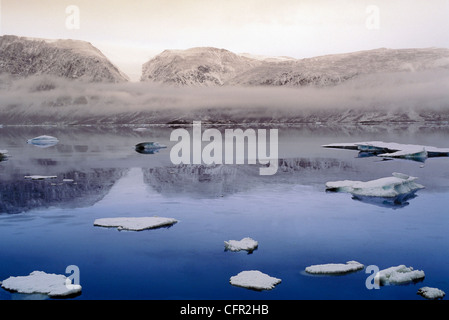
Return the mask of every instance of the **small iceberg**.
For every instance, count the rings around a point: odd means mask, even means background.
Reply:
[[[56,176],[48,176],[36,175],[33,175],[29,176],[25,176],[24,179],[33,180],[40,180],[55,179],[58,177]]]
[[[380,154],[378,155],[379,157],[388,158],[397,158],[408,159],[417,161],[424,162],[425,159],[428,158],[428,154],[426,150],[423,148],[417,148],[419,149],[409,150],[403,150],[395,152],[389,153]]]
[[[439,148],[431,146],[427,146],[395,143],[379,141],[369,141],[367,142],[345,143],[335,143],[321,146],[327,148],[335,148],[340,149],[359,150],[361,157],[370,156],[376,156],[384,158],[400,158],[423,162],[430,157],[449,157],[449,148]]]
[[[423,186],[415,182],[418,178],[399,173],[393,173],[391,177],[387,177],[375,180],[365,182],[361,181],[353,181],[349,180],[328,182],[326,184],[326,191],[337,192],[345,192],[353,194],[354,196],[369,197],[375,197],[394,198],[403,195],[410,195],[423,188]]]
[[[278,284],[281,282],[281,279],[275,278],[256,270],[251,270],[249,271],[243,271],[236,275],[230,278],[230,283],[235,286],[261,291],[262,290],[270,290],[274,288]]]
[[[439,299],[443,299],[444,295],[445,297],[445,292],[437,288],[427,287],[423,287],[419,289],[417,293],[427,299],[434,300]]]
[[[136,152],[143,154],[154,154],[158,152],[159,152],[160,149],[164,149],[168,147],[164,145],[157,142],[144,142],[136,145],[135,148]]]
[[[375,282],[381,285],[398,284],[409,284],[407,283],[422,281],[425,277],[424,271],[420,270],[415,270],[411,267],[407,267],[404,265],[396,266],[381,270],[375,276]]]
[[[52,136],[43,135],[43,136],[36,137],[28,140],[27,141],[28,144],[31,144],[38,147],[45,148],[53,146],[59,143],[59,140],[56,138]]]
[[[107,227],[114,227],[119,230],[140,231],[144,230],[170,226],[178,222],[177,220],[172,218],[156,217],[121,217],[119,218],[108,218],[96,219],[94,222],[94,226]]]
[[[233,240],[225,241],[225,249],[234,252],[244,250],[248,251],[250,253],[255,250],[258,246],[258,242],[252,239],[253,238],[246,237],[241,240],[237,241],[238,240]]]
[[[8,150],[0,150],[0,162],[3,161],[7,160],[8,154]]]
[[[150,131],[150,129],[148,128],[142,127],[137,128],[133,129],[133,131],[138,132],[143,132]]]
[[[72,284],[70,279],[63,275],[54,274],[50,274],[40,271],[35,271],[26,276],[10,277],[1,283],[1,287],[9,291],[28,294],[44,294],[50,297],[65,297],[77,295],[81,293],[82,287],[79,285]]]
[[[334,263],[314,265],[305,268],[305,272],[312,274],[328,274],[333,275],[340,274],[344,274],[353,272],[358,271],[364,268],[364,265],[356,261],[349,261],[344,264],[340,263]]]

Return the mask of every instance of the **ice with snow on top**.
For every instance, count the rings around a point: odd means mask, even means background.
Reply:
[[[437,299],[441,299],[445,296],[445,292],[437,288],[429,287],[423,287],[419,289],[417,293],[427,299],[433,299],[433,300]]]
[[[8,277],[10,278],[2,281],[1,286],[5,289],[10,291],[28,294],[34,294],[36,293],[45,294],[51,297],[63,297],[80,293],[82,289],[81,285],[72,284],[70,279],[63,275],[53,274],[48,274],[42,271],[34,271],[27,276]]]
[[[314,265],[306,267],[305,272],[313,274],[343,274],[357,271],[363,269],[364,265],[356,261],[349,261],[344,264],[340,263],[334,263]]]
[[[119,230],[140,231],[148,229],[154,229],[156,228],[170,226],[178,222],[177,220],[172,218],[156,217],[120,217],[118,218],[106,218],[96,219],[94,222],[94,226],[109,227],[115,227]]]
[[[424,279],[425,275],[424,271],[420,270],[414,270],[413,267],[407,267],[404,265],[398,265],[400,266],[395,266],[385,269],[381,270],[375,275],[375,279],[376,283],[380,283],[381,285],[396,284],[406,284],[412,282],[416,282]]]
[[[345,181],[332,181],[326,183],[326,190],[329,191],[350,193],[357,196],[363,196],[378,197],[393,198],[401,195],[413,193],[425,187],[415,182],[418,178],[399,173],[393,173],[391,177],[387,177],[365,182],[361,181],[343,180]]]
[[[431,146],[416,145],[410,144],[404,144],[379,141],[370,141],[366,142],[344,143],[336,143],[323,145],[324,148],[330,148],[357,150],[363,152],[368,152],[380,157],[387,158],[401,158],[418,160],[422,160],[428,157],[434,157],[449,156],[449,148],[439,148]]]
[[[238,251],[245,250],[251,252],[255,250],[258,246],[258,242],[253,239],[249,237],[246,237],[242,239],[238,241],[239,240],[234,240],[224,241],[226,250],[234,251]]]
[[[51,176],[35,175],[30,175],[32,176],[27,176],[23,177],[26,179],[33,180],[42,180],[51,179],[55,179],[58,177],[56,176]]]
[[[274,288],[278,284],[282,281],[282,280],[268,275],[257,270],[250,270],[248,271],[243,271],[236,275],[230,278],[230,283],[235,286],[242,287],[255,290],[270,290]]]
[[[59,143],[59,141],[56,137],[45,135],[41,136],[40,136],[27,140],[27,143],[39,147],[44,148],[53,146]]]
[[[419,148],[411,150],[410,149],[406,150],[401,150],[396,152],[380,154],[378,155],[379,157],[390,158],[400,158],[416,160],[422,160],[427,158],[428,157],[428,153],[424,147],[423,148]]]

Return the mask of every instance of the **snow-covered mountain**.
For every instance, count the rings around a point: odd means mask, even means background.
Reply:
[[[77,79],[98,82],[121,82],[128,81],[128,77],[115,66],[96,48],[91,44],[87,42],[75,40],[52,40],[22,37],[7,35],[0,37],[0,73],[10,74],[21,77],[27,77],[33,75],[51,75],[71,79]]]
[[[208,47],[200,48],[193,48],[186,50],[166,50],[143,65],[143,70],[141,80],[160,83],[186,85],[205,86],[220,86],[227,83],[242,72],[249,70],[262,64],[261,60],[235,54],[227,50]]]
[[[304,59],[296,59],[288,57],[264,57],[247,54],[236,54],[226,50],[207,47],[205,48],[194,48],[186,50],[166,50],[143,65],[142,81],[149,81],[158,83],[197,86],[221,86],[225,85],[258,86],[301,86],[308,85],[325,86],[338,84],[361,75],[378,73],[411,72],[440,68],[449,68],[449,49],[440,48],[396,49],[379,49],[342,54],[336,54]]]

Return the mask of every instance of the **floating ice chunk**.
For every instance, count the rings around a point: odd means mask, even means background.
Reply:
[[[406,284],[412,282],[416,282],[424,279],[425,275],[424,271],[420,270],[415,270],[411,267],[407,267],[404,265],[396,266],[381,270],[376,275],[374,280],[382,285],[391,284]]]
[[[31,176],[27,176],[23,177],[26,179],[35,180],[42,180],[51,179],[55,179],[58,177],[56,176],[47,176],[37,175],[33,175]]]
[[[167,146],[159,143],[157,142],[142,142],[144,143],[140,143],[135,146],[135,150],[139,153],[146,154],[152,154],[157,153],[160,149],[164,149],[168,147]]]
[[[402,150],[396,152],[380,154],[378,155],[379,157],[394,158],[400,158],[409,159],[420,160],[425,159],[429,156],[427,152],[424,148],[419,147],[417,148]]]
[[[358,150],[358,145],[355,143],[334,143],[332,144],[322,145],[322,147],[327,148],[344,149],[354,150]]]
[[[0,161],[6,160],[8,155],[8,150],[0,150]]]
[[[393,176],[365,182],[359,181],[353,181],[349,180],[328,182],[326,184],[326,191],[343,192],[347,192],[357,196],[383,197],[392,198],[405,194],[410,194],[425,187],[415,182],[418,178],[399,173],[393,173]]]
[[[345,263],[347,264],[335,263],[315,265],[313,265],[308,267],[304,270],[308,273],[315,274],[343,274],[353,272],[360,270],[364,268],[364,265],[356,261],[349,261]]]
[[[170,226],[178,222],[177,220],[172,218],[156,217],[122,217],[118,218],[108,218],[96,219],[94,222],[94,226],[109,227],[115,227],[119,230],[123,230],[138,231],[149,229],[153,229],[161,227]]]
[[[42,136],[37,137],[27,140],[27,143],[30,144],[40,147],[44,148],[48,147],[53,146],[59,143],[59,141],[56,137],[44,135]]]
[[[427,299],[441,299],[445,296],[445,292],[437,288],[427,287],[423,287],[419,289],[417,293]]]
[[[150,131],[150,129],[148,128],[141,127],[133,129],[133,131],[140,132]]]
[[[252,239],[253,238],[246,237],[239,241],[235,240],[224,241],[226,250],[235,251],[245,250],[251,252],[255,250],[258,246],[258,242]]]
[[[136,148],[151,149],[164,148],[168,147],[164,145],[157,142],[144,142],[136,145]]]
[[[45,294],[51,297],[61,297],[78,294],[81,292],[82,287],[79,285],[71,284],[71,280],[64,275],[50,274],[40,271],[35,271],[26,276],[10,277],[2,282],[1,286],[5,289],[15,292],[30,294],[37,294],[35,293]]]
[[[281,282],[281,279],[275,278],[256,270],[252,270],[248,271],[243,271],[236,275],[230,278],[230,283],[235,286],[242,287],[250,289],[259,290],[270,290],[274,288],[278,284]]]
[[[428,157],[445,157],[449,156],[449,148],[439,148],[431,146],[427,146],[386,142],[378,141],[369,141],[367,142],[345,143],[335,143],[321,146],[327,148],[334,148],[356,150],[363,152],[368,152],[381,157],[396,158],[403,158],[423,161],[422,160]]]

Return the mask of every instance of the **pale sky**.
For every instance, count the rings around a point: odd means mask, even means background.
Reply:
[[[154,55],[166,49],[184,49],[200,46],[210,46],[227,49],[234,52],[276,56],[289,56],[298,58],[379,48],[442,47],[449,48],[449,0],[272,0],[56,0],[0,0],[0,33],[39,38],[84,40],[92,43],[135,81],[140,75],[141,65]]]

